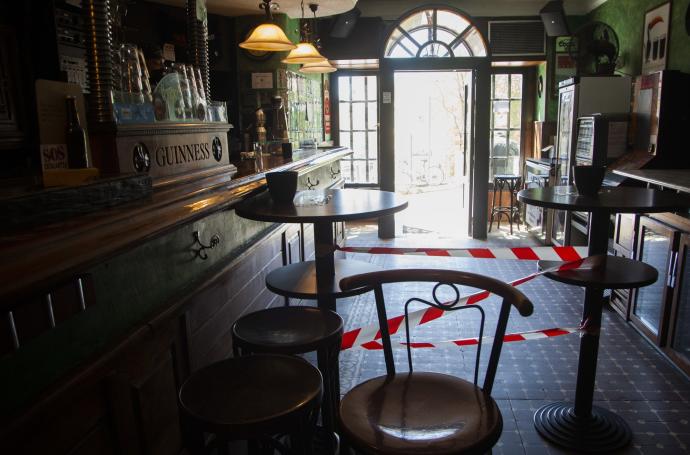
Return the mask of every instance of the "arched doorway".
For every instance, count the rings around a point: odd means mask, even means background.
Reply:
[[[481,32],[468,15],[452,7],[437,5],[429,5],[409,11],[391,26],[382,44],[380,61],[381,189],[389,191],[432,191],[434,186],[454,190],[450,177],[458,178],[457,205],[434,207],[434,211],[464,210],[463,225],[457,226],[458,234],[470,234],[476,238],[486,238],[487,198],[487,178],[473,178],[488,175],[490,64],[487,45]],[[394,237],[396,230],[394,217],[380,219],[379,232],[380,237]],[[441,137],[438,132],[454,130],[452,138]],[[426,132],[421,132],[421,123],[426,123]]]

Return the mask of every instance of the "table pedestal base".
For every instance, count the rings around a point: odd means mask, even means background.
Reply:
[[[623,419],[614,413],[593,405],[591,416],[586,418],[576,417],[574,413],[574,405],[570,403],[558,402],[546,405],[537,410],[534,416],[534,423],[537,430],[545,439],[562,447],[580,452],[601,453],[607,453],[624,447],[629,444],[632,437],[631,429]]]

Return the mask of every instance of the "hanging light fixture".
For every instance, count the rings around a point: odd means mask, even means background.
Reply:
[[[312,36],[308,23],[304,19],[304,4],[303,0],[301,2],[302,16],[303,23],[301,29],[301,41],[297,46],[297,48],[291,51],[286,58],[282,60],[283,63],[294,64],[318,63],[327,59],[320,54],[316,47],[309,41]],[[317,4],[309,4],[310,9],[315,13],[318,6]]]
[[[239,44],[239,47],[250,50],[263,51],[272,51],[272,52],[293,50],[297,48],[287,37],[281,28],[273,23],[272,13],[271,10],[278,7],[276,4],[272,4],[270,0],[263,0],[263,3],[258,6],[265,10],[266,17],[266,21],[255,28],[247,39]]]
[[[324,60],[317,62],[311,63],[307,63],[303,64],[299,71],[303,73],[311,74],[326,73],[331,73],[337,71],[337,68],[333,67],[328,60],[329,59],[324,58]],[[317,34],[316,23],[316,13],[318,6],[317,4],[309,4],[309,8],[313,13],[313,41],[316,46],[319,46],[319,39]]]
[[[321,62],[304,64],[299,70],[302,73],[312,74],[315,73],[329,73],[337,71],[337,68],[333,67],[327,59]]]

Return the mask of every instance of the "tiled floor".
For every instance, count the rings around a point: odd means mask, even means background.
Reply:
[[[681,374],[628,324],[612,311],[604,312],[594,403],[617,413],[627,421],[634,433],[633,443],[621,453],[666,454],[690,453],[690,381]],[[550,339],[505,344],[493,393],[499,404],[504,418],[504,432],[493,453],[500,454],[523,454],[568,453],[543,441],[534,428],[532,420],[535,410],[543,404],[559,400],[572,401],[574,397],[579,340],[577,333]],[[522,318],[513,310],[507,332],[559,327],[571,327],[579,325],[583,293],[581,289],[540,277],[521,286],[521,290],[533,301],[535,312],[530,318]],[[349,254],[352,259],[368,261],[386,268],[405,267],[426,267],[461,269],[489,275],[506,281],[524,276],[534,271],[536,264],[532,261],[497,260],[411,256],[371,255]],[[452,348],[415,351],[415,368],[459,374],[471,379],[475,350]],[[341,354],[341,387],[343,393],[361,381],[384,373],[382,352],[351,349]],[[463,322],[450,314],[418,329],[414,333],[415,339],[430,341],[472,336],[467,330],[467,321],[474,319],[473,312],[462,312]],[[338,310],[343,316],[348,330],[375,322],[373,295],[370,293],[338,301]],[[445,244],[451,246],[527,246],[535,244],[522,230],[511,237],[503,230],[491,235],[488,242],[445,239]],[[410,291],[420,292],[420,287],[387,288],[389,316],[402,314],[402,304]],[[361,225],[350,228],[349,246],[381,244],[371,227]],[[431,238],[418,237],[384,242],[387,246],[441,246],[444,242]],[[496,300],[492,298],[481,303],[488,315],[487,330],[491,333],[497,312]],[[404,362],[405,351],[397,351],[398,358]]]

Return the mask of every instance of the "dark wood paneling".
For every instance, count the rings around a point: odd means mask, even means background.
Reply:
[[[218,307],[232,298],[236,292],[255,278],[256,271],[266,267],[276,256],[280,255],[280,244],[277,232],[274,232],[267,240],[254,246],[238,258],[237,263],[243,266],[237,266],[233,273],[228,274],[225,270],[221,270],[214,279],[206,283],[204,287],[199,289],[189,310],[188,319],[190,333],[194,333],[218,311]]]
[[[190,372],[211,362],[225,358],[232,352],[230,327],[238,317],[246,312],[281,304],[284,300],[265,289],[265,275],[282,264],[281,237],[287,226],[276,225],[256,238],[251,238],[243,252],[230,256],[226,264],[218,263],[194,282],[186,283],[186,291],[161,304],[156,312],[137,323],[127,334],[110,341],[109,345],[44,391],[43,395],[17,415],[0,412],[0,452],[14,454],[143,454],[168,455],[184,453],[176,392]],[[58,285],[65,282],[50,277],[51,295],[58,300],[59,318],[68,318],[75,306],[73,284]],[[313,227],[296,225],[289,228],[304,238],[306,251],[313,252]],[[67,255],[64,245],[54,241],[51,254]],[[41,308],[41,295],[46,286],[36,286],[32,293],[39,293],[35,306]],[[92,283],[88,280],[86,295],[92,297]],[[299,248],[293,248],[293,255],[300,256]],[[15,307],[3,301],[8,311]],[[81,245],[82,250],[90,245]]]

